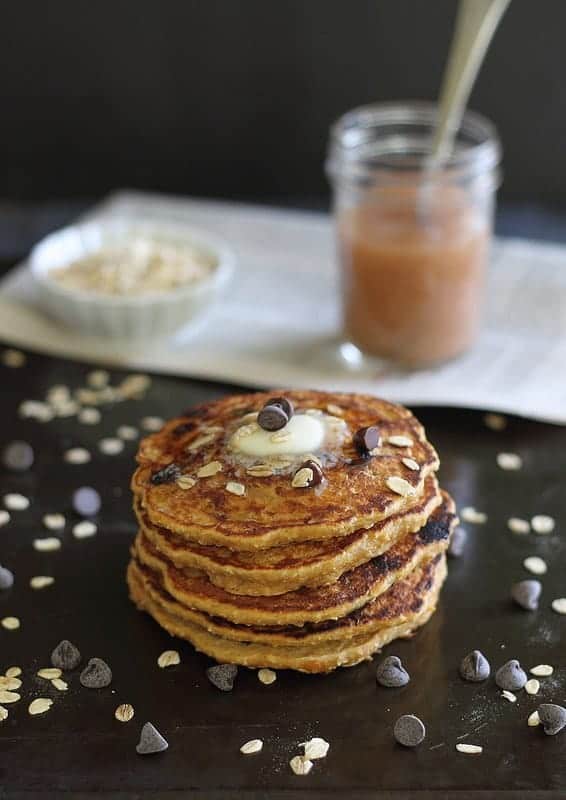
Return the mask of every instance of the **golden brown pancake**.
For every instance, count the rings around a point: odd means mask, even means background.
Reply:
[[[445,556],[412,575],[408,583],[401,582],[390,591],[395,593],[396,599],[383,600],[374,607],[370,604],[345,622],[339,621],[340,637],[329,640],[319,639],[309,644],[308,633],[300,643],[289,646],[240,642],[210,633],[201,626],[183,619],[165,605],[163,591],[150,592],[146,582],[140,574],[134,561],[128,569],[128,581],[132,598],[139,608],[148,611],[155,620],[171,634],[188,640],[198,649],[220,662],[238,664],[251,667],[289,668],[305,672],[317,673],[329,671],[339,666],[351,666],[371,657],[375,652],[394,639],[410,635],[430,618],[435,609],[441,587],[446,575]],[[381,613],[383,617],[383,624],[375,623]]]
[[[223,547],[199,545],[152,524],[136,503],[135,509],[144,537],[169,561],[179,569],[190,568],[204,572],[213,583],[231,593],[250,595],[272,595],[281,594],[306,586],[314,587],[333,582],[344,573],[383,553],[406,535],[418,531],[443,500],[435,476],[431,475],[426,479],[423,494],[416,505],[406,511],[395,514],[367,529],[362,529],[346,536],[317,541],[307,541],[261,550],[236,552]]]
[[[395,582],[403,579],[420,565],[446,550],[450,533],[456,522],[453,500],[444,493],[442,505],[434,511],[425,526],[416,533],[405,536],[386,552],[343,574],[330,584],[318,587],[307,587],[276,596],[252,596],[232,594],[212,583],[205,573],[190,568],[178,569],[161,554],[142,532],[137,536],[133,550],[133,555],[140,568],[155,576],[153,580],[184,607],[222,618],[241,625],[277,626],[298,625],[343,617],[387,591]]]
[[[345,536],[363,528],[368,528],[394,514],[402,513],[418,503],[426,478],[438,468],[438,458],[434,449],[427,441],[422,426],[406,408],[365,395],[334,394],[312,391],[293,391],[284,393],[293,403],[297,413],[309,411],[327,411],[329,404],[347,433],[339,452],[332,454],[332,463],[325,467],[326,481],[314,490],[292,488],[292,468],[273,465],[274,474],[255,478],[236,460],[229,458],[228,442],[247,414],[259,411],[273,393],[261,393],[226,397],[167,423],[161,431],[142,440],[138,455],[139,466],[133,478],[132,487],[142,509],[152,525],[164,528],[192,542],[223,546],[233,550],[251,550],[275,547],[283,544]],[[213,476],[199,479],[191,489],[181,489],[174,480],[156,483],[156,476],[166,465],[175,465],[182,474],[194,478],[203,466],[216,461],[222,462],[222,470]],[[352,442],[356,430],[368,426],[378,426],[382,442],[371,459],[361,459]],[[388,488],[386,482],[389,477],[400,477],[414,488],[414,495],[402,496]],[[225,490],[228,481],[245,485],[245,494],[237,497]],[[387,442],[390,436],[409,437],[411,446],[397,447]],[[414,472],[403,464],[402,457],[411,457],[419,468]]]

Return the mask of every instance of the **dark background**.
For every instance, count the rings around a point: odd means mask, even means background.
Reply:
[[[207,196],[280,200],[308,204],[325,198],[327,191],[322,166],[329,123],[348,108],[371,101],[436,97],[453,23],[457,0],[111,0],[19,0],[3,4],[0,45],[0,197],[21,200],[96,196],[120,185]],[[503,195],[507,200],[558,203],[566,199],[566,87],[565,0],[512,0],[481,74],[470,105],[496,122],[506,149]]]

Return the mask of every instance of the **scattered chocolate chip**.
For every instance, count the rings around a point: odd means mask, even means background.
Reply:
[[[509,691],[515,691],[523,688],[528,680],[527,675],[517,660],[514,659],[507,662],[496,671],[495,679],[496,683],[501,689]]]
[[[77,647],[67,640],[62,640],[53,651],[51,655],[51,664],[55,667],[67,671],[74,670],[81,662],[82,657]]]
[[[321,484],[324,478],[324,474],[319,464],[314,461],[309,459],[302,463],[297,471],[298,472],[304,469],[312,471],[312,477],[306,485],[309,488],[316,486]]]
[[[361,456],[366,457],[379,445],[380,439],[379,429],[375,426],[370,426],[359,429],[355,434],[353,438],[353,444],[357,451]]]
[[[150,479],[150,482],[155,485],[173,482],[181,475],[181,470],[179,466],[174,463],[170,463],[153,474]]]
[[[8,569],[0,565],[0,591],[8,590],[13,586],[14,582],[14,576],[12,572]]]
[[[110,667],[102,659],[96,658],[91,658],[87,665],[81,673],[79,678],[81,685],[86,688],[99,689],[107,687],[112,682],[112,673]]]
[[[488,661],[482,653],[478,650],[474,650],[465,656],[462,660],[460,666],[460,675],[464,680],[472,682],[480,682],[489,678],[491,669]]]
[[[227,664],[223,664],[210,667],[206,671],[207,679],[217,688],[223,691],[231,691],[233,688],[238,669],[237,665]]]
[[[101,499],[99,493],[93,487],[81,487],[73,493],[72,502],[73,507],[77,514],[84,517],[88,517],[97,514],[101,507]]]
[[[511,590],[511,596],[515,603],[525,610],[533,611],[538,608],[542,587],[540,581],[536,580],[527,579],[514,584]]]
[[[563,729],[566,725],[566,709],[558,704],[545,703],[538,706],[538,714],[540,721],[543,726],[545,734],[550,735],[555,735]]]
[[[462,556],[465,548],[467,537],[467,533],[465,529],[458,526],[452,533],[448,550],[448,555],[457,558]]]
[[[136,747],[137,753],[141,755],[153,754],[162,752],[168,749],[168,742],[150,722],[146,722],[142,728],[139,742]]]
[[[378,666],[376,672],[376,678],[377,682],[386,687],[396,688],[404,686],[409,683],[410,679],[409,675],[403,666],[400,659],[395,656],[389,656],[382,661]]]
[[[425,739],[426,731],[424,724],[419,718],[413,715],[403,715],[396,722],[394,728],[394,737],[398,743],[406,747],[414,747],[418,745]]]
[[[272,405],[267,405],[259,412],[257,421],[261,428],[268,431],[276,431],[285,427],[289,420],[288,416],[280,406]]]
[[[24,441],[13,441],[4,448],[2,452],[2,462],[5,467],[11,471],[22,472],[28,470],[34,464],[34,452],[30,444]]]
[[[288,399],[284,397],[276,397],[269,400],[265,405],[268,406],[277,406],[281,408],[290,420],[294,413],[294,406],[292,402]]]

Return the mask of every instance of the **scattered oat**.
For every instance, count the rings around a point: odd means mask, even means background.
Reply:
[[[547,535],[553,532],[555,527],[555,520],[551,517],[547,515],[534,515],[531,520],[531,525],[534,532],[540,535]]]
[[[268,477],[274,475],[274,470],[270,465],[266,464],[258,464],[251,466],[246,469],[246,473],[254,477]]]
[[[125,441],[132,441],[138,438],[139,434],[138,430],[134,427],[129,425],[123,425],[117,428],[117,436],[121,439]]]
[[[260,682],[266,685],[269,685],[273,683],[277,680],[277,673],[269,668],[263,668],[258,671],[258,678]]]
[[[544,575],[547,571],[547,565],[545,561],[541,558],[537,556],[531,556],[523,560],[523,565],[525,569],[533,574],[538,575]]]
[[[134,707],[130,704],[126,703],[118,706],[115,711],[114,715],[116,720],[126,723],[132,720],[134,716]]]
[[[187,448],[188,451],[193,452],[199,449],[204,447],[213,442],[216,438],[216,434],[208,434],[199,436],[188,445]]]
[[[64,460],[68,463],[76,465],[84,464],[90,462],[91,458],[91,454],[87,449],[80,447],[76,447],[70,449],[65,452],[64,456]]]
[[[0,564],[0,591],[6,591],[13,587],[14,581],[14,575],[9,569],[4,567]]]
[[[33,540],[33,547],[36,551],[41,552],[50,552],[59,550],[61,547],[61,540],[56,537],[46,537]]]
[[[240,752],[245,755],[255,754],[261,752],[263,745],[263,741],[259,739],[253,739],[244,743],[240,748]]]
[[[221,462],[217,461],[213,461],[203,465],[197,472],[197,477],[202,478],[210,477],[215,475],[223,470],[223,466]]]
[[[188,475],[180,475],[175,482],[178,487],[183,490],[187,490],[195,486],[197,482],[196,480]]]
[[[31,702],[28,708],[29,715],[37,715],[42,714],[46,712],[50,709],[53,704],[52,700],[48,698],[37,698]]]
[[[59,668],[51,667],[49,668],[42,668],[37,672],[37,676],[46,680],[52,680],[61,677],[63,671]]]
[[[22,682],[20,678],[14,677],[0,676],[0,690],[16,691],[22,686]]]
[[[9,704],[19,702],[21,698],[20,694],[6,690],[0,689],[0,704]]]
[[[101,422],[101,414],[99,410],[95,408],[89,407],[85,407],[79,412],[78,417],[78,421],[83,424],[88,425],[95,425]]]
[[[26,497],[18,493],[9,493],[3,496],[3,501],[6,508],[11,511],[19,511],[28,509],[30,505],[30,500]]]
[[[398,447],[409,447],[413,445],[413,440],[409,437],[401,435],[396,435],[388,437],[387,442],[392,445]]]
[[[143,418],[140,423],[141,427],[146,431],[151,432],[157,432],[162,428],[165,423],[163,419],[159,417],[155,416],[148,416]]]
[[[484,424],[490,429],[494,431],[500,431],[504,430],[507,426],[507,419],[503,415],[496,413],[487,413],[484,417]]]
[[[557,613],[562,615],[566,613],[566,597],[558,598],[552,601],[551,608]]]
[[[554,669],[551,665],[545,664],[540,664],[530,669],[531,674],[537,677],[547,677],[553,674]]]
[[[89,520],[83,520],[76,524],[75,524],[72,530],[73,536],[77,539],[82,539],[89,538],[93,536],[97,533],[97,528],[96,524]]]
[[[166,650],[160,654],[157,660],[158,666],[161,668],[165,668],[176,665],[180,664],[181,659],[178,651],[174,650]]]
[[[48,404],[42,402],[31,400],[26,400],[21,403],[18,409],[18,412],[21,417],[25,419],[29,418],[43,423],[51,421],[53,419],[54,413]]]
[[[1,620],[1,624],[4,629],[12,631],[20,628],[20,621],[17,617],[11,616],[7,616],[9,617],[5,617]]]
[[[402,463],[409,469],[413,471],[418,471],[420,468],[419,464],[413,459],[411,458],[405,457],[401,459]]]
[[[456,746],[456,750],[461,753],[470,754],[481,754],[483,751],[483,747],[475,745],[462,743],[458,743]]]
[[[290,432],[280,431],[273,433],[270,437],[270,441],[274,443],[283,443],[289,440],[291,436]]]
[[[7,524],[10,520],[10,516],[9,512],[4,509],[0,509],[0,527],[2,527]]]
[[[537,726],[541,724],[540,718],[538,712],[538,710],[536,710],[530,714],[527,720],[527,723],[529,727],[533,727]]]
[[[304,747],[304,757],[309,760],[313,761],[313,760],[325,758],[328,752],[330,746],[329,743],[322,738],[318,737],[314,737],[308,741],[300,744],[299,746]]]
[[[110,377],[109,373],[105,370],[100,369],[98,370],[94,370],[88,373],[86,377],[86,381],[89,387],[98,389],[106,387],[110,381]]]
[[[244,438],[252,434],[259,429],[259,425],[255,422],[241,425],[235,432],[235,436],[238,438]]]
[[[1,360],[3,365],[10,368],[22,368],[26,363],[26,357],[24,353],[18,350],[9,348],[2,351]]]
[[[43,526],[49,530],[61,530],[65,527],[66,521],[65,516],[60,513],[52,513],[43,515]]]
[[[131,374],[122,380],[122,381],[116,390],[118,396],[124,399],[141,397],[149,388],[151,384],[151,380],[149,376],[142,374]],[[152,420],[156,418],[148,418]]]
[[[8,710],[2,706],[0,706],[0,722],[1,722],[7,719],[8,715]]]
[[[291,759],[289,763],[291,768],[295,775],[307,775],[311,770],[313,766],[313,762],[301,755],[297,755]]]
[[[531,528],[530,523],[526,520],[519,518],[513,517],[508,519],[507,524],[509,530],[514,533],[519,534],[528,534]]]
[[[237,482],[229,481],[226,485],[226,491],[235,495],[240,496],[244,496],[246,491],[245,486],[242,484]]]
[[[17,666],[13,666],[13,667],[8,668],[5,673],[6,678],[15,678],[19,677],[22,673],[22,672],[21,668]]]
[[[416,492],[415,488],[406,480],[397,476],[391,476],[386,479],[386,486],[392,491],[402,496],[413,496]]]
[[[67,691],[68,689],[68,683],[60,678],[55,678],[51,680],[51,684],[59,691]]]
[[[30,579],[30,587],[35,590],[40,590],[48,587],[54,584],[55,580],[52,576],[35,576]]]
[[[528,680],[524,687],[527,694],[532,695],[536,695],[540,688],[540,682],[536,679],[532,679]]]
[[[497,464],[502,470],[511,471],[516,471],[521,469],[523,464],[521,457],[517,453],[502,452],[497,454]]]
[[[105,455],[113,456],[121,453],[124,448],[124,443],[121,438],[113,437],[107,437],[100,440],[98,444],[99,450]]]
[[[507,690],[503,690],[501,694],[505,699],[514,704],[517,700],[517,696],[512,692]]]
[[[460,515],[463,521],[471,523],[480,524],[484,524],[487,520],[487,515],[483,512],[478,511],[473,507],[465,507],[460,510]]]
[[[342,408],[335,404],[330,403],[326,407],[327,412],[332,415],[335,416],[340,417],[343,415],[344,411]]]

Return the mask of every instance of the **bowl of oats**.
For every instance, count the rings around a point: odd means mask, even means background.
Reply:
[[[176,223],[109,217],[70,226],[47,236],[31,252],[29,263],[35,282],[40,306],[50,317],[83,334],[125,339],[152,339],[171,336],[182,331],[202,320],[226,287],[234,271],[235,257],[229,246],[217,237],[205,231]]]

